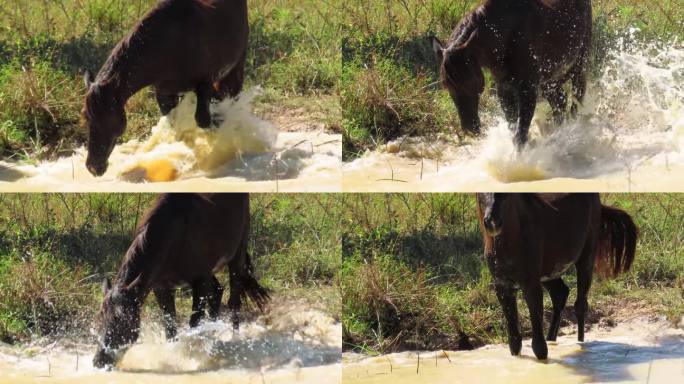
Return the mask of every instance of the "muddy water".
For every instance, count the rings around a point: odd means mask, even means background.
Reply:
[[[10,163],[0,162],[0,190],[13,191],[195,191],[208,189],[230,191],[338,191],[341,187],[341,135],[318,132],[279,132],[278,128],[252,114],[252,103],[259,90],[252,89],[243,93],[237,102],[227,100],[211,106],[217,128],[205,130],[198,127],[194,119],[196,100],[194,93],[185,95],[178,107],[152,127],[150,136],[143,141],[133,140],[117,146],[110,157],[108,170],[103,177],[95,178],[85,168],[86,151],[83,147],[72,156],[38,164]]]
[[[407,353],[393,354],[379,357],[365,358],[351,354],[344,354],[343,384],[359,383],[388,384],[428,383],[432,384],[463,383],[513,384],[518,383],[593,383],[600,382],[623,383],[675,383],[684,381],[684,331],[671,328],[665,323],[653,324],[642,320],[607,331],[588,332],[585,343],[578,343],[575,335],[561,336],[557,343],[549,344],[549,361],[540,362],[534,358],[529,340],[523,343],[522,356],[511,357],[506,345],[489,346],[472,351]]]
[[[344,190],[355,191],[379,190],[394,191],[480,191],[484,190],[585,191],[684,191],[684,47],[665,44],[641,45],[622,41],[627,48],[610,53],[606,68],[602,75],[589,85],[588,94],[576,120],[554,127],[547,123],[549,112],[545,102],[540,103],[532,126],[530,143],[520,154],[515,150],[507,125],[498,110],[486,119],[489,123],[484,137],[460,144],[447,140],[399,139],[344,166]]]
[[[204,323],[198,329],[182,329],[177,341],[168,343],[163,340],[163,331],[159,325],[152,322],[144,323],[141,341],[127,351],[113,372],[92,368],[93,345],[67,342],[36,342],[35,345],[19,347],[0,346],[0,383],[164,383],[339,383],[341,378],[341,325],[328,315],[320,311],[298,305],[287,305],[279,308],[251,322],[243,323],[238,334],[233,333],[231,324],[221,321]]]

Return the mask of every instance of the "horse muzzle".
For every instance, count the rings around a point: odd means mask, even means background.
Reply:
[[[90,161],[86,161],[86,166],[88,170],[93,176],[98,177],[103,176],[106,171],[108,167],[107,163],[106,162],[98,163],[96,164]]]

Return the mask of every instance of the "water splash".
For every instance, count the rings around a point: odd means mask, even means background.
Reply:
[[[259,382],[259,376],[269,382],[316,382],[315,378],[335,378],[339,383],[341,356],[341,324],[326,313],[303,303],[290,303],[275,305],[265,314],[251,321],[243,322],[239,333],[234,333],[230,321],[203,322],[195,329],[181,328],[176,341],[168,342],[163,337],[163,328],[160,323],[149,321],[143,322],[140,342],[128,349],[112,373],[91,367],[95,343],[71,343],[64,341],[46,343],[40,340],[33,345],[15,348],[0,345],[0,383],[29,381],[42,377],[58,382],[100,382],[104,380],[125,383],[151,379],[166,382],[183,382],[192,376],[193,382],[213,382],[218,377],[237,383]]]
[[[244,155],[264,153],[274,148],[278,135],[278,130],[271,124],[258,118],[251,113],[253,99],[260,93],[257,87],[245,92],[237,101],[229,98],[211,106],[212,114],[222,120],[215,129],[203,129],[198,126],[194,117],[197,104],[195,93],[187,93],[176,108],[167,116],[162,117],[157,125],[152,128],[151,136],[141,143],[135,140],[118,147],[114,158],[120,155],[128,158],[117,172],[119,178],[136,181],[135,175],[147,175],[150,166],[159,161],[167,161],[181,174],[188,174],[194,171],[202,171],[210,174],[218,168],[235,159]]]

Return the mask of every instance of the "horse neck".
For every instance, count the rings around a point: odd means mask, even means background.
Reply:
[[[136,235],[136,239],[127,252],[116,278],[116,285],[120,287],[129,287],[134,283],[136,289],[128,290],[133,292],[138,302],[143,302],[140,299],[144,298],[149,290],[150,271],[144,263],[145,253],[144,247],[140,245],[140,240]]]
[[[101,87],[105,87],[109,90],[111,95],[115,95],[117,100],[122,106],[125,105],[128,99],[143,88],[150,84],[137,74],[135,69],[139,65],[134,61],[139,61],[142,59],[136,54],[126,53],[130,48],[124,50],[121,44],[116,47],[114,51],[103,66],[97,78],[97,84]]]

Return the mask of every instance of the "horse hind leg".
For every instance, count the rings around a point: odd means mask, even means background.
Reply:
[[[556,341],[559,329],[562,311],[565,307],[569,293],[569,289],[562,279],[558,278],[550,281],[544,282],[543,284],[550,294],[553,306],[553,315],[550,327],[548,331],[547,340],[550,341]]]
[[[243,299],[248,297],[256,304],[259,309],[263,311],[265,305],[270,299],[268,291],[259,284],[252,274],[252,268],[249,254],[243,250],[243,257],[236,256],[229,264],[230,276],[230,292],[228,305],[235,330],[239,329],[239,323],[240,321],[239,314]]]
[[[160,308],[162,311],[165,328],[166,339],[169,340],[174,339],[177,333],[176,324],[176,319],[175,298],[172,289],[164,287],[166,288],[158,288],[154,289],[154,293]]]
[[[566,108],[567,106],[567,97],[566,93],[561,84],[555,84],[544,87],[542,91],[543,95],[547,100],[551,106],[554,124],[559,125],[563,123]]]
[[[246,59],[246,51],[232,69],[228,72],[214,84],[214,93],[213,97],[218,100],[222,100],[227,96],[236,99],[242,91],[244,83],[244,71]]]
[[[574,306],[576,314],[578,326],[578,341],[582,342],[584,341],[585,319],[588,308],[588,293],[592,283],[594,263],[594,244],[588,243],[585,247],[582,255],[576,264],[577,278],[577,297]]]
[[[163,94],[157,91],[155,96],[159,107],[162,114],[164,116],[168,115],[173,109],[177,107],[178,103],[178,95],[174,94]]]
[[[537,99],[537,93],[536,84],[528,80],[521,83],[519,90],[519,119],[517,129],[514,136],[514,143],[518,151],[521,152],[528,140],[529,129],[535,112]]]
[[[575,66],[573,67],[571,80],[572,82],[573,96],[574,100],[573,100],[570,112],[572,118],[576,118],[579,108],[579,104],[583,103],[586,92],[587,85],[586,74],[586,59],[583,54],[583,56]]]
[[[515,291],[511,284],[501,283],[496,283],[495,288],[496,294],[505,316],[507,328],[508,342],[511,355],[516,356],[520,354],[522,346],[522,339],[519,328],[519,323]]]

